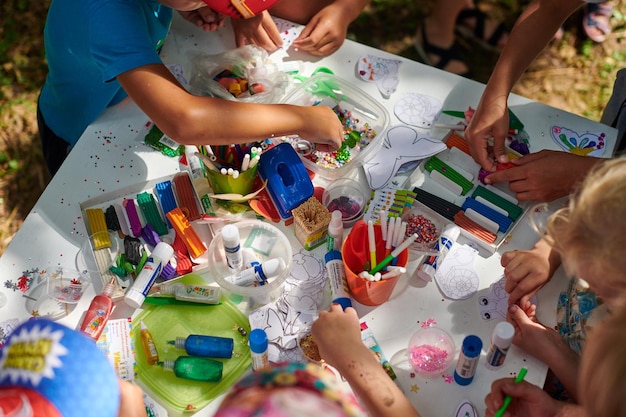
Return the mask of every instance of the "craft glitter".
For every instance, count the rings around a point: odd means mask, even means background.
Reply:
[[[443,370],[449,365],[448,360],[448,352],[444,349],[431,345],[426,344],[412,347],[409,349],[410,361],[414,368],[414,369],[426,372],[431,373]]]
[[[408,216],[406,220],[407,224],[406,233],[406,238],[416,233],[418,237],[415,242],[422,243],[431,243],[438,239],[437,233],[437,229],[431,220],[420,214]]]

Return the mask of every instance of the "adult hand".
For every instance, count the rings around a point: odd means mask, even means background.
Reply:
[[[282,40],[279,32],[271,16],[267,10],[265,10],[251,18],[245,19],[231,19],[235,37],[236,46],[239,47],[249,44],[255,45],[269,52],[273,52],[282,46]]]
[[[472,155],[476,162],[484,169],[490,171],[496,171],[496,161],[503,163],[508,162],[504,142],[508,132],[509,124],[509,116],[506,96],[502,96],[492,100],[485,92],[464,133],[464,137],[468,141]],[[489,145],[490,139],[494,139],[492,149]]]
[[[127,381],[119,379],[121,399],[120,404],[120,408],[118,412],[118,417],[147,417],[147,413],[143,398],[143,393],[140,387]]]
[[[505,290],[509,295],[509,304],[516,304],[524,297],[529,298],[537,292],[551,277],[557,266],[550,262],[554,257],[558,258],[558,254],[554,254],[549,245],[546,241],[542,239],[530,250],[518,250],[506,252],[501,256],[501,264],[504,268],[505,284]]]
[[[320,355],[329,365],[338,368],[352,362],[354,353],[361,351],[365,351],[361,348],[366,348],[361,339],[361,333],[358,316],[356,312],[353,308],[349,307],[344,311],[340,305],[336,304],[332,304],[329,311],[321,311],[319,317],[313,323],[311,331],[314,339],[318,346]],[[371,352],[366,352],[369,356]]]
[[[206,31],[215,31],[222,27],[225,19],[225,16],[213,10],[207,6],[195,10],[187,11],[179,11],[180,15],[188,21]]]
[[[512,399],[504,415],[508,417],[554,417],[562,408],[565,404],[553,399],[542,389],[525,381],[515,383],[513,378],[503,378],[494,381],[491,386],[491,392],[485,397],[486,413],[486,417],[492,417],[502,405],[506,396],[510,396]]]
[[[339,49],[346,37],[348,25],[350,21],[345,9],[340,4],[332,3],[325,7],[312,17],[298,37],[292,44],[294,47],[316,56],[327,56]]]
[[[516,194],[516,198],[520,201],[526,201],[531,200],[543,202],[549,202],[568,195],[574,190],[576,186],[586,175],[593,166],[602,161],[599,158],[580,156],[566,152],[547,150],[543,150],[512,161],[517,166],[492,173],[485,178],[487,185],[502,182],[509,182],[509,189]]]

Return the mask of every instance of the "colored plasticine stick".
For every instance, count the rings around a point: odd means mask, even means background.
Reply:
[[[507,395],[504,400],[503,405],[498,409],[494,415],[494,417],[502,417],[509,405],[512,400],[511,396]],[[515,383],[519,383],[523,381],[525,376],[527,372],[527,368],[523,367],[522,367],[519,372],[515,379]]]

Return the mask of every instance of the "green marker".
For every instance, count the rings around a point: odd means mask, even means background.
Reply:
[[[386,257],[371,270],[368,274],[374,275],[385,267],[396,257],[401,253],[417,239],[418,235],[419,234],[415,233],[406,239],[399,245]]]
[[[494,415],[494,417],[502,417],[502,416],[508,407],[511,401],[512,401],[512,397],[508,395],[507,395],[504,400],[503,405],[497,411]],[[517,383],[522,382],[527,372],[527,368],[523,367],[522,367],[516,377],[514,382]]]

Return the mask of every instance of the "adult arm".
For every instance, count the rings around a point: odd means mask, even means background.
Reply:
[[[470,144],[472,154],[475,160],[485,169],[491,171],[496,171],[496,163],[488,153],[487,142],[491,137],[494,141],[493,150],[496,160],[502,162],[508,162],[504,146],[504,142],[509,124],[507,100],[512,88],[530,64],[547,44],[567,17],[583,4],[580,0],[534,0],[519,17],[499,58],[481,98],[475,114],[465,132],[465,136]]]
[[[378,359],[373,353],[361,340],[359,321],[356,311],[351,307],[343,311],[340,305],[333,304],[329,311],[322,311],[318,319],[313,323],[312,334],[319,348],[320,356],[330,365],[337,369],[342,376],[346,379],[354,392],[360,399],[372,417],[390,417],[394,416],[413,417],[419,417],[419,414],[382,367]]]
[[[258,104],[239,102],[216,98],[192,95],[183,88],[163,64],[149,64],[120,74],[117,79],[130,97],[163,132],[182,144],[208,145],[245,143],[288,134],[296,134],[307,140],[318,143],[318,150],[334,150],[339,148],[343,135],[343,129],[338,118],[331,108],[324,106],[299,106],[283,104]]]

